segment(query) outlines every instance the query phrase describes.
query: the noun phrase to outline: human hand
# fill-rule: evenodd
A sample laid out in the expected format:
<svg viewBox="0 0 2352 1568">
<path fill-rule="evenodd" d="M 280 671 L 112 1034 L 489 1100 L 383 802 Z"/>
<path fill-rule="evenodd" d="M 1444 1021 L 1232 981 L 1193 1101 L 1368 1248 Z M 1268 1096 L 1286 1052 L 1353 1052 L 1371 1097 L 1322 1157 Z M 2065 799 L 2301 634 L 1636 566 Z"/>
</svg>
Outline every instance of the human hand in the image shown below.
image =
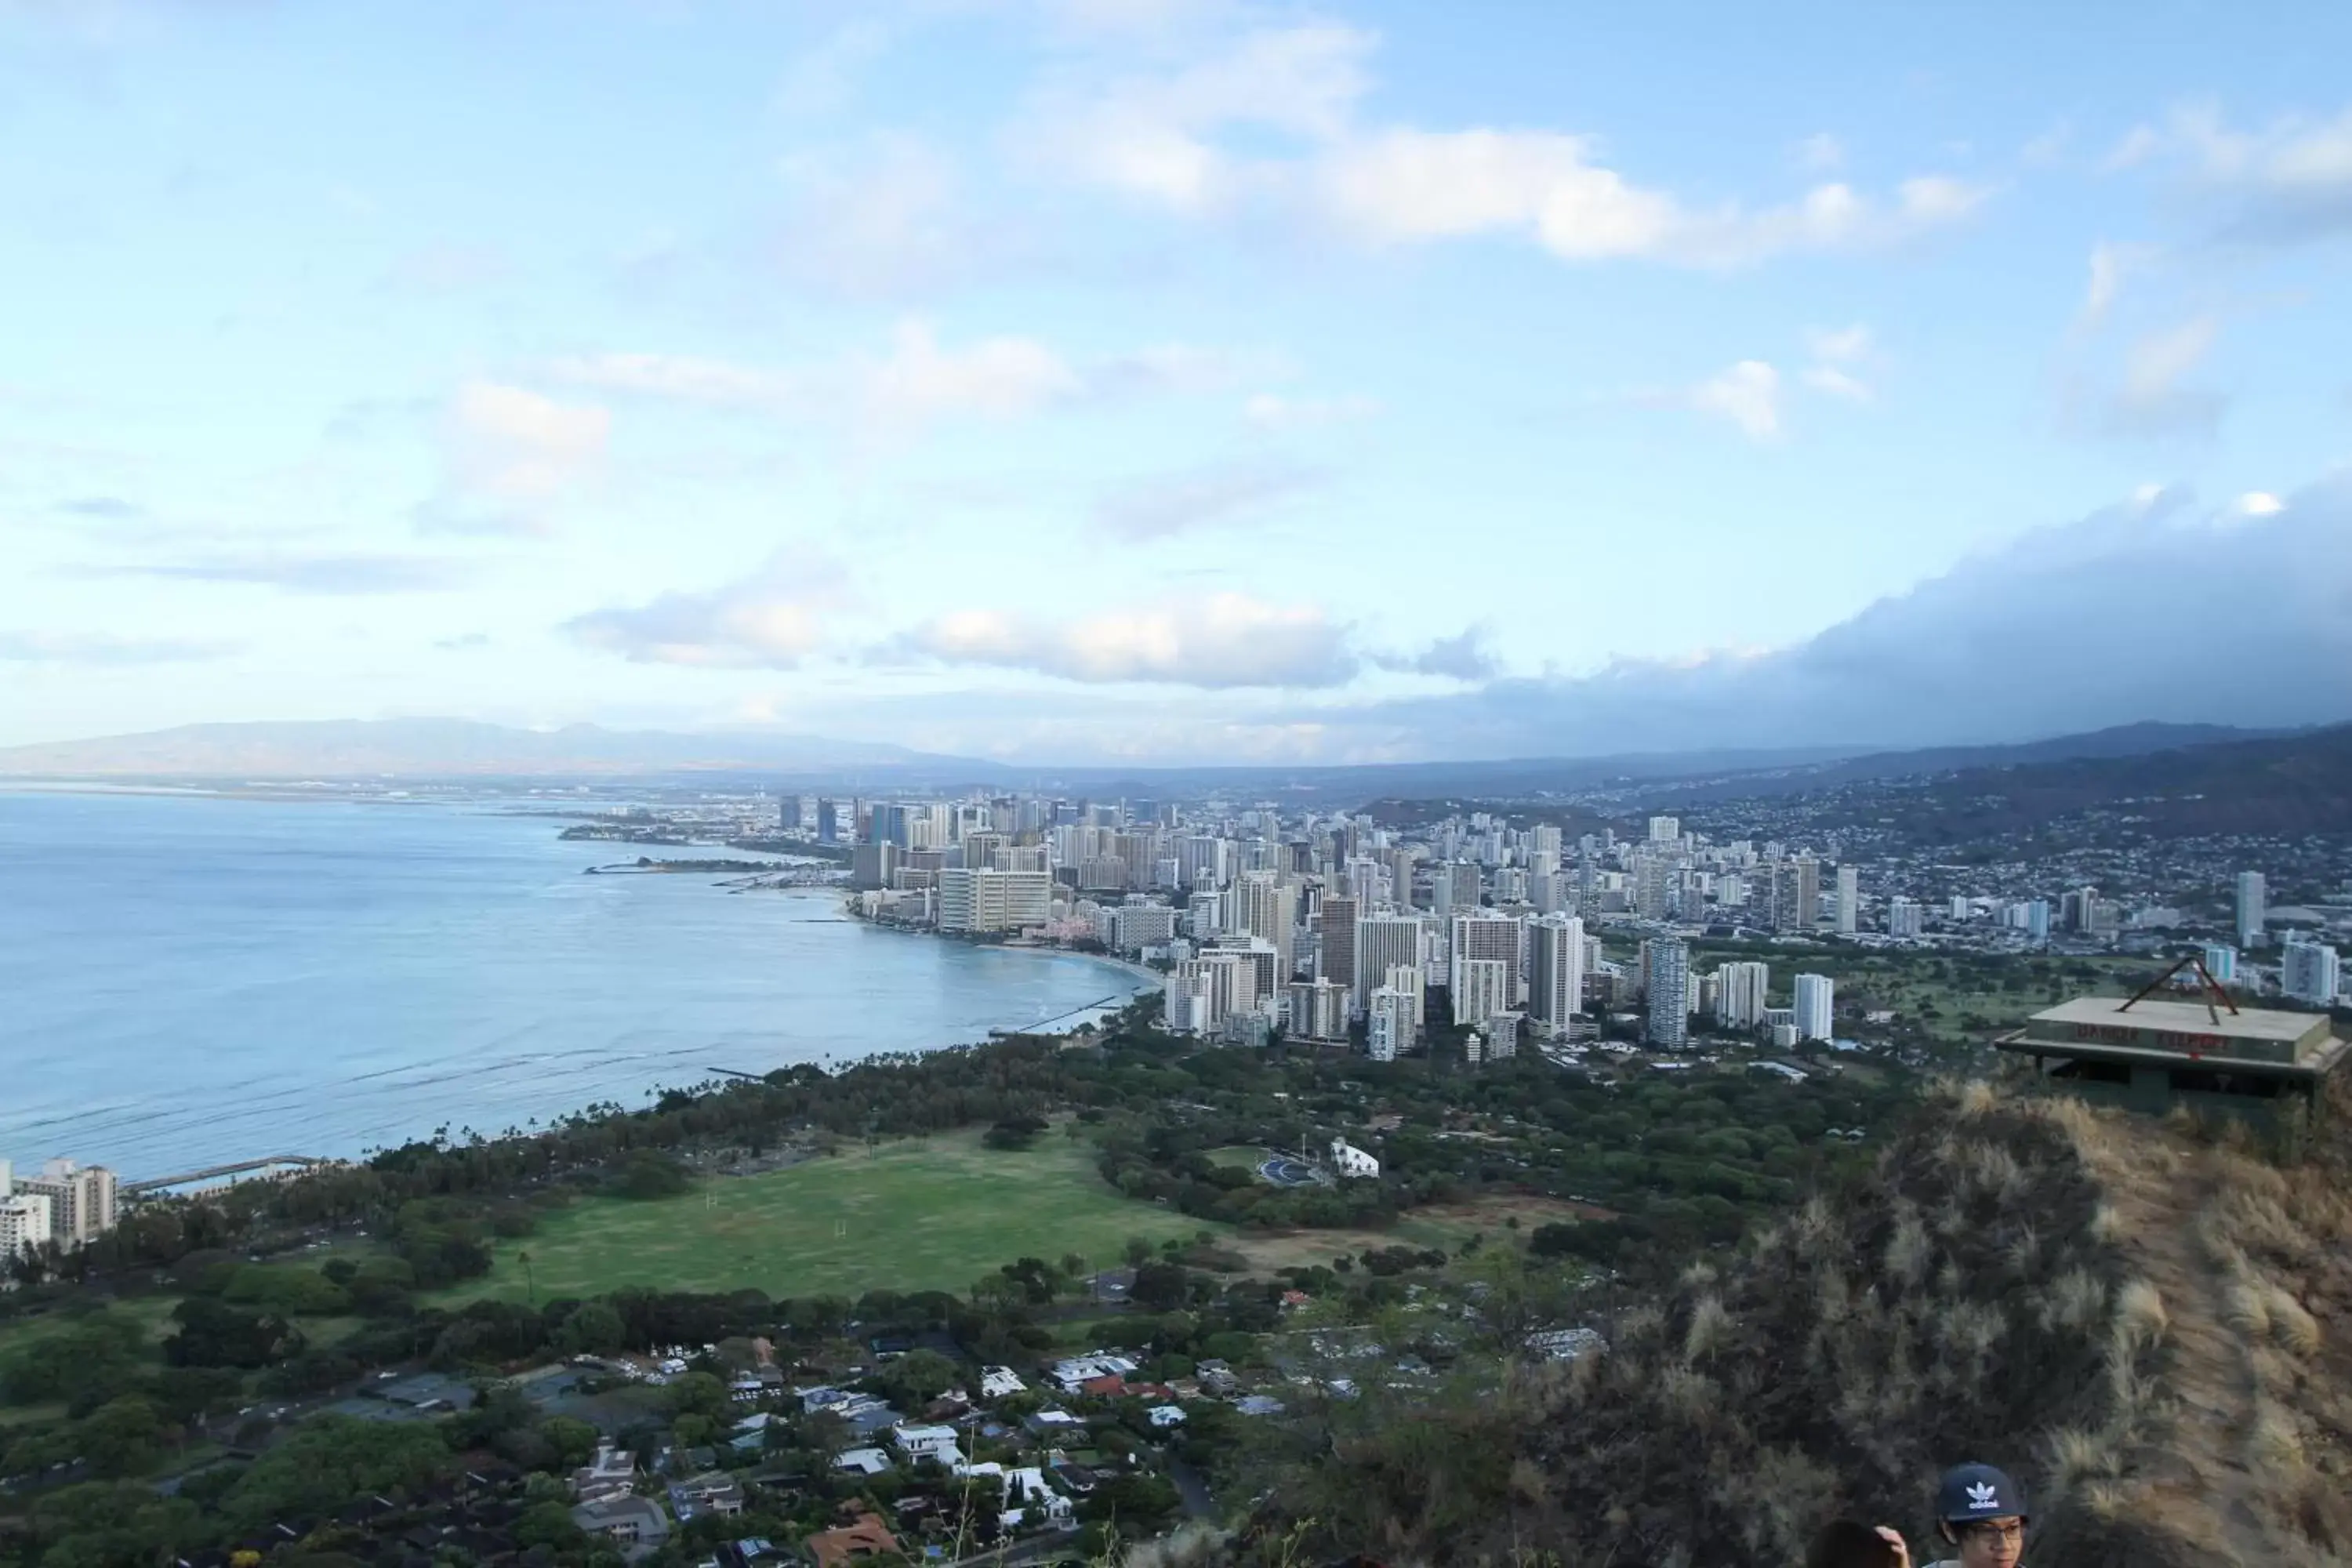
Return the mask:
<svg viewBox="0 0 2352 1568">
<path fill-rule="evenodd" d="M 1887 1543 L 1895 1553 L 1897 1568 L 1912 1568 L 1906 1544 L 1899 1532 L 1890 1527 L 1882 1525 L 1875 1527 L 1877 1535 Z"/>
</svg>

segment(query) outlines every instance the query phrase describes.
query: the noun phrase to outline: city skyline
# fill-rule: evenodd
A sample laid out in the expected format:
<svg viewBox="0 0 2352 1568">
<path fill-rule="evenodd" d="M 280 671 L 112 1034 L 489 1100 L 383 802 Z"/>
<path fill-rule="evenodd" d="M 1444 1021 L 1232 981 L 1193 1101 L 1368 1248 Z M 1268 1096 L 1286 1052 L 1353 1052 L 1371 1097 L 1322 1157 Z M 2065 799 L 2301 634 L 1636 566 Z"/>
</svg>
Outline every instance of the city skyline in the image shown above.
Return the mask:
<svg viewBox="0 0 2352 1568">
<path fill-rule="evenodd" d="M 2352 525 L 2341 248 L 2352 231 L 2352 107 L 2326 62 L 2352 43 L 2352 17 L 2256 6 L 2220 31 L 2193 8 L 1879 18 L 1865 36 L 1836 7 L 1791 10 L 1761 39 L 1727 8 L 1641 19 L 1130 0 L 756 8 L 719 5 L 295 9 L 130 1 L 0 13 L 0 90 L 22 158 L 0 165 L 19 223 L 0 243 L 0 274 L 22 305 L 0 378 L 0 514 L 17 569 L 0 584 L 0 746 L 218 721 L 452 715 L 515 725 L 795 731 L 1021 762 L 1335 762 L 2020 740 L 2156 718 L 2283 726 L 2352 717 Z"/>
</svg>

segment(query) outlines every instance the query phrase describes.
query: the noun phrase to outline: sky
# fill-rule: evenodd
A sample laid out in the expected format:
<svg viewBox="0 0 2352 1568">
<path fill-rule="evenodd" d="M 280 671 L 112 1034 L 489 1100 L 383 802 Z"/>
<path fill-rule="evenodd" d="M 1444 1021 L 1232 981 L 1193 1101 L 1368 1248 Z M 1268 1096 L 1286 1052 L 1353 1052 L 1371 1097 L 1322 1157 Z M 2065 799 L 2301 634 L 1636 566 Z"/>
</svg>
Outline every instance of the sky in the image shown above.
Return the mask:
<svg viewBox="0 0 2352 1568">
<path fill-rule="evenodd" d="M 1040 763 L 1345 761 L 2018 739 L 2152 718 L 2284 725 L 2352 716 L 2352 7 L 2305 4 L 1651 5 L 1253 5 L 1217 0 L 550 1 L 0 0 L 0 746 L 209 721 L 452 715 L 514 724 L 796 731 Z"/>
</svg>

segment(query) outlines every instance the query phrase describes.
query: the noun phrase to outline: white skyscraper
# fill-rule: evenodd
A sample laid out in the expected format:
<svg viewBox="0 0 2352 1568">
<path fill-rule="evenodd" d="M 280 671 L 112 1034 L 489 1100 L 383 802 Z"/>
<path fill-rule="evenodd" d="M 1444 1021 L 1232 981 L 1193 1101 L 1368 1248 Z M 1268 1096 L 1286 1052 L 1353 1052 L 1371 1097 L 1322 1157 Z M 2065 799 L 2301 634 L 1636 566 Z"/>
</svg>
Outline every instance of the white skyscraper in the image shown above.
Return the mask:
<svg viewBox="0 0 2352 1568">
<path fill-rule="evenodd" d="M 1836 881 L 1836 931 L 1842 935 L 1852 935 L 1857 933 L 1860 899 L 1858 880 L 1858 867 L 1851 864 L 1843 864 L 1838 867 Z"/>
<path fill-rule="evenodd" d="M 2286 996 L 2316 1005 L 2332 1005 L 2341 988 L 2340 957 L 2335 947 L 2305 940 L 2290 939 L 2282 949 L 2281 988 Z"/>
<path fill-rule="evenodd" d="M 1279 977 L 1286 981 L 1292 973 L 1297 889 L 1278 871 L 1245 871 L 1235 887 L 1235 930 L 1260 937 L 1274 944 L 1279 959 Z"/>
<path fill-rule="evenodd" d="M 118 1208 L 117 1178 L 112 1171 L 103 1166 L 81 1167 L 69 1159 L 47 1160 L 38 1176 L 16 1179 L 14 1185 L 16 1195 L 32 1194 L 47 1201 L 48 1237 L 68 1250 L 81 1247 L 115 1226 Z"/>
<path fill-rule="evenodd" d="M 1399 966 L 1410 966 L 1418 971 L 1423 963 L 1426 928 L 1422 917 L 1406 914 L 1377 914 L 1361 917 L 1356 923 L 1354 990 L 1357 996 L 1368 999 L 1371 990 L 1390 982 L 1390 971 Z"/>
<path fill-rule="evenodd" d="M 1528 1013 L 1542 1035 L 1554 1038 L 1568 1032 L 1570 1020 L 1581 1010 L 1584 972 L 1583 957 L 1584 935 L 1581 921 L 1572 916 L 1551 914 L 1537 920 L 1529 929 Z"/>
<path fill-rule="evenodd" d="M 1383 986 L 1373 989 L 1367 1008 L 1367 1054 L 1374 1060 L 1391 1061 L 1413 1045 L 1418 1029 L 1419 1004 L 1415 996 Z"/>
<path fill-rule="evenodd" d="M 2235 909 L 2238 941 L 2241 947 L 2259 945 L 2263 938 L 2266 910 L 2266 886 L 2264 875 L 2259 871 L 2249 870 L 2239 873 L 2235 879 Z"/>
<path fill-rule="evenodd" d="M 1805 1040 L 1827 1040 L 1832 1037 L 1834 985 L 1831 976 L 1800 973 L 1794 982 L 1794 1019 L 1800 1038 Z"/>
<path fill-rule="evenodd" d="M 1511 1009 L 1507 991 L 1509 982 L 1508 967 L 1499 959 L 1456 957 L 1452 988 L 1453 1021 L 1456 1026 L 1481 1026 L 1493 1015 Z"/>
<path fill-rule="evenodd" d="M 1762 962 L 1742 961 L 1724 963 L 1716 972 L 1717 989 L 1715 1016 L 1723 1026 L 1751 1030 L 1763 1023 L 1769 981 L 1769 966 Z"/>
<path fill-rule="evenodd" d="M 1688 1043 L 1688 1009 L 1690 977 L 1687 946 L 1677 939 L 1655 939 L 1643 945 L 1648 955 L 1648 997 L 1645 1038 L 1650 1045 L 1678 1049 Z"/>
<path fill-rule="evenodd" d="M 1451 953 L 1454 973 L 1451 983 L 1458 987 L 1460 966 L 1467 960 L 1496 960 L 1505 963 L 1507 976 L 1499 1007 L 1517 1007 L 1520 971 L 1522 926 L 1520 920 L 1498 911 L 1482 910 L 1455 915 L 1451 922 Z"/>
<path fill-rule="evenodd" d="M 40 1194 L 27 1193 L 0 1197 L 0 1262 L 43 1246 L 53 1239 L 51 1199 Z"/>
<path fill-rule="evenodd" d="M 1648 820 L 1648 841 L 1654 844 L 1672 844 L 1679 842 L 1682 834 L 1678 817 L 1670 816 L 1653 816 Z"/>
</svg>

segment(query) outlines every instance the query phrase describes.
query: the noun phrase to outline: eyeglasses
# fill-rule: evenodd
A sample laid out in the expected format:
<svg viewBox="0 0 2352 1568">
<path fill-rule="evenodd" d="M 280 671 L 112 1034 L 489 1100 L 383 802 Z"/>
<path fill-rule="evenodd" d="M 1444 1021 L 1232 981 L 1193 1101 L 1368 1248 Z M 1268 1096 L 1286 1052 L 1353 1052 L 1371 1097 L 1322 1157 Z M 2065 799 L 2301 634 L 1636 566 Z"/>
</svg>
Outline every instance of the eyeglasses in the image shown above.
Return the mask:
<svg viewBox="0 0 2352 1568">
<path fill-rule="evenodd" d="M 2021 1542 L 2025 1532 L 2024 1521 L 2015 1521 L 2004 1523 L 1979 1523 L 1965 1527 L 1964 1533 L 1977 1538 L 2007 1542 Z"/>
</svg>

